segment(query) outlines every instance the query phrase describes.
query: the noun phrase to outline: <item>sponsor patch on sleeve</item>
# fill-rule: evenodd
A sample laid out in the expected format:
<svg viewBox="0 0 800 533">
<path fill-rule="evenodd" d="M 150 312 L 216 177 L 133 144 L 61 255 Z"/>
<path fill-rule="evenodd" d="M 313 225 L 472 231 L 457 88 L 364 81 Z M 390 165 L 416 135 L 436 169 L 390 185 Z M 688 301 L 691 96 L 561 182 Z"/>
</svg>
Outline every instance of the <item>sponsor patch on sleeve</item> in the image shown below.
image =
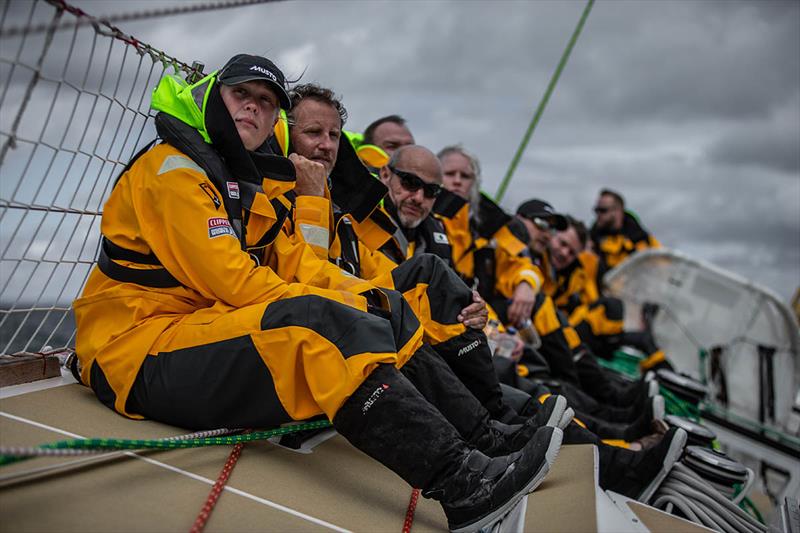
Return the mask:
<svg viewBox="0 0 800 533">
<path fill-rule="evenodd" d="M 208 219 L 208 235 L 210 239 L 224 235 L 230 235 L 236 237 L 235 231 L 232 228 L 228 219 L 220 217 L 213 217 Z"/>
<path fill-rule="evenodd" d="M 239 199 L 240 197 L 239 186 L 238 182 L 232 182 L 228 181 L 230 182 L 226 182 L 228 194 L 229 197 L 233 199 Z"/>
<path fill-rule="evenodd" d="M 440 244 L 449 244 L 449 242 L 446 234 L 439 232 L 433 232 L 433 238 L 435 243 Z"/>
</svg>

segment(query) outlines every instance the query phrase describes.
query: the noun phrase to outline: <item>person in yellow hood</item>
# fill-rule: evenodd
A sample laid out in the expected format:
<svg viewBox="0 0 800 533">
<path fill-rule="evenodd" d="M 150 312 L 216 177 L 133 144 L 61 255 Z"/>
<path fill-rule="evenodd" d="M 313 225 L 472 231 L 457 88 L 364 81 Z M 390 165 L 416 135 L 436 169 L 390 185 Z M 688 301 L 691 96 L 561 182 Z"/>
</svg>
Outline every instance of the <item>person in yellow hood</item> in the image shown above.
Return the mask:
<svg viewBox="0 0 800 533">
<path fill-rule="evenodd" d="M 263 427 L 324 414 L 347 440 L 441 503 L 452 531 L 475 531 L 494 523 L 544 478 L 561 443 L 561 430 L 548 426 L 521 440 L 518 432 L 498 436 L 476 421 L 475 435 L 461 435 L 398 369 L 402 363 L 386 295 L 369 283 L 317 258 L 307 244 L 292 242 L 281 229 L 295 175 L 313 172 L 319 163 L 294 155 L 290 160 L 262 152 L 282 107 L 290 107 L 283 73 L 267 58 L 239 53 L 224 68 L 191 85 L 169 75 L 161 81 L 150 104 L 159 111 L 155 120 L 161 143 L 138 154 L 121 175 L 106 203 L 101 225 L 102 254 L 75 306 L 80 377 L 108 407 L 132 418 L 146 417 L 186 428 Z M 433 372 L 447 373 L 447 366 L 430 366 Z"/>
</svg>

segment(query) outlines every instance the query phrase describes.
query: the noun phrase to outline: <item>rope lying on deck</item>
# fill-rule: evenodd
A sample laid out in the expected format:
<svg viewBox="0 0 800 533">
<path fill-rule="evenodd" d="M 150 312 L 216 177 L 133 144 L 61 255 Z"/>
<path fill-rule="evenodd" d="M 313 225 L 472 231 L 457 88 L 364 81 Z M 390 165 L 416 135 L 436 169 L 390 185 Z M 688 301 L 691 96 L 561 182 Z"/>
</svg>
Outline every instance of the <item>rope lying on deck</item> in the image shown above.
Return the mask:
<svg viewBox="0 0 800 533">
<path fill-rule="evenodd" d="M 403 525 L 402 533 L 410 533 L 413 523 L 415 513 L 418 501 L 420 494 L 420 489 L 416 488 L 413 488 L 411 494 L 406 514 Z"/>
<path fill-rule="evenodd" d="M 329 421 L 323 420 L 282 427 L 270 430 L 249 433 L 247 434 L 218 436 L 217 432 L 228 432 L 232 430 L 212 430 L 212 435 L 196 436 L 197 434 L 159 439 L 122 439 L 106 438 L 72 439 L 45 444 L 38 447 L 0 447 L 0 466 L 2 466 L 38 456 L 80 455 L 106 452 L 111 450 L 177 449 L 224 445 L 229 445 L 266 439 L 276 436 L 284 435 L 306 430 L 326 428 L 331 426 Z"/>
<path fill-rule="evenodd" d="M 190 533 L 203 533 L 208 520 L 215 507 L 221 493 L 227 483 L 231 473 L 238 461 L 240 457 L 244 443 L 237 443 L 234 447 L 221 471 L 197 517 L 190 530 Z"/>
</svg>

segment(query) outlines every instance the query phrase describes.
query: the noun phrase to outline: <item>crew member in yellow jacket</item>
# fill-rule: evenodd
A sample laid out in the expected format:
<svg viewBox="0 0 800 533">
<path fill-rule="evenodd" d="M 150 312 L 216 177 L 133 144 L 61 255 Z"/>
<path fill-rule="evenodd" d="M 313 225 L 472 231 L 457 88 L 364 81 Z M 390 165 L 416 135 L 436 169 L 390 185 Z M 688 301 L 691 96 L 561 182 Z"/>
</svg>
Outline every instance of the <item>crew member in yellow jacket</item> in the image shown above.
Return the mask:
<svg viewBox="0 0 800 533">
<path fill-rule="evenodd" d="M 402 365 L 386 295 L 369 284 L 316 257 L 308 245 L 291 241 L 281 230 L 296 174 L 311 172 L 320 164 L 294 155 L 291 160 L 262 152 L 282 107 L 290 107 L 282 71 L 264 57 L 239 54 L 222 69 L 189 86 L 174 75 L 163 78 L 151 100 L 161 143 L 138 154 L 119 178 L 106 204 L 101 225 L 102 254 L 75 306 L 81 378 L 106 405 L 131 418 L 146 417 L 188 428 L 269 426 L 325 413 L 342 436 L 442 505 L 452 531 L 474 531 L 493 524 L 544 478 L 562 440 L 559 428 L 545 427 L 523 440 L 519 433 L 470 435 L 469 443 L 397 368 Z"/>
<path fill-rule="evenodd" d="M 426 336 L 464 384 L 480 399 L 482 393 L 499 388 L 489 352 L 478 348 L 460 353 L 442 351 L 441 332 L 459 333 L 459 328 L 480 328 L 486 316 L 473 312 L 481 308 L 475 303 L 461 309 L 470 299 L 470 291 L 451 270 L 449 245 L 440 222 L 429 215 L 442 180 L 441 168 L 431 152 L 419 146 L 400 146 L 380 169 L 380 177 L 389 189 L 382 208 L 376 205 L 386 192 L 364 168 L 350 142 L 341 135 L 347 114 L 339 98 L 329 89 L 313 84 L 294 86 L 290 94 L 293 106 L 288 118 L 287 148 L 323 165 L 329 175 L 298 183 L 295 214 L 291 234 L 313 243 L 315 252 L 354 274 L 366 277 L 376 284 L 400 290 L 424 326 Z M 628 472 L 632 461 L 640 465 L 644 474 L 652 464 L 662 464 L 664 451 L 673 444 L 665 442 L 660 453 L 654 450 L 632 455 L 630 451 L 603 445 L 595 436 L 570 423 L 571 442 L 590 442 L 600 445 L 600 487 L 621 491 L 634 497 L 640 493 L 642 485 L 618 486 L 620 471 Z M 451 402 L 473 405 L 471 412 L 486 414 L 486 409 L 476 405 L 457 380 L 433 379 L 422 365 L 419 352 L 401 369 L 431 402 L 445 412 Z M 376 212 L 370 237 L 382 252 L 375 252 L 361 242 L 354 228 L 360 215 L 362 221 Z M 550 396 L 531 420 L 553 420 L 559 413 L 552 407 L 564 398 Z M 429 386 L 420 383 L 419 374 L 428 375 Z M 462 427 L 456 416 L 447 418 L 457 428 Z M 494 415 L 491 402 L 484 399 L 483 404 Z M 651 483 L 647 473 L 638 482 Z M 565 413 L 560 422 L 569 422 L 569 416 Z M 477 381 L 476 371 L 483 374 Z"/>
<path fill-rule="evenodd" d="M 609 189 L 602 189 L 599 194 L 594 210 L 596 218 L 591 228 L 590 233 L 592 251 L 598 255 L 599 261 L 596 278 L 598 287 L 602 292 L 602 278 L 606 272 L 619 264 L 634 252 L 650 248 L 661 248 L 660 242 L 642 226 L 637 217 L 625 209 L 625 201 L 621 194 Z"/>
<path fill-rule="evenodd" d="M 441 257 L 443 248 L 449 250 L 443 230 L 428 236 L 424 246 L 416 246 L 418 241 L 404 236 L 405 229 L 397 227 L 379 205 L 387 190 L 361 163 L 349 140 L 341 134 L 347 116 L 345 108 L 332 90 L 315 84 L 301 84 L 291 89 L 292 109 L 288 115 L 290 151 L 322 164 L 327 173 L 308 180 L 297 180 L 294 216 L 287 233 L 310 244 L 318 257 L 330 260 L 352 274 L 369 280 L 377 286 L 399 291 L 408 305 L 394 305 L 411 309 L 423 332 L 423 339 L 448 365 L 495 420 L 513 422 L 518 414 L 505 404 L 491 361 L 491 354 L 482 331 L 487 321 L 487 309 L 477 292 L 471 291 Z M 347 206 L 355 212 L 381 210 L 383 226 L 374 226 L 373 237 L 382 234 L 382 246 L 374 252 L 359 240 L 355 229 L 357 216 Z M 451 397 L 458 385 L 441 383 L 436 387 L 449 390 Z M 430 189 L 422 201 L 427 202 L 429 211 L 435 195 Z M 416 356 L 402 371 L 408 372 L 418 363 Z M 436 158 L 431 156 L 436 172 L 441 172 Z M 333 203 L 332 195 L 343 205 Z M 385 208 L 391 204 L 387 196 Z"/>
<path fill-rule="evenodd" d="M 658 348 L 648 327 L 641 331 L 624 330 L 624 304 L 622 300 L 609 296 L 600 296 L 596 283 L 596 274 L 598 266 L 598 257 L 586 249 L 588 233 L 584 223 L 566 215 L 567 228 L 550 237 L 547 249 L 543 254 L 543 261 L 552 267 L 546 271 L 547 276 L 544 289 L 554 300 L 557 306 L 568 315 L 570 323 L 595 353 L 607 358 L 621 345 L 630 345 L 642 351 L 647 356 L 639 363 L 643 372 L 655 368 L 671 368 L 663 352 Z M 652 306 L 644 306 L 643 317 L 646 321 L 651 320 L 649 314 L 653 312 Z"/>
</svg>

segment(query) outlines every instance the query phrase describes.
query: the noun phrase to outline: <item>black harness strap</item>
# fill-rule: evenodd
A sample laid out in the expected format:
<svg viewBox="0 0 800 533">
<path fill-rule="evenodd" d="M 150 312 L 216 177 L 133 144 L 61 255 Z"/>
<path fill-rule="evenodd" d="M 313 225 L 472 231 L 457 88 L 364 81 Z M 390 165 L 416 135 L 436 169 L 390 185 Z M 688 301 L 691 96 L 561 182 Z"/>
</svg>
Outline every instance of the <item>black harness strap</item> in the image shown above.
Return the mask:
<svg viewBox="0 0 800 533">
<path fill-rule="evenodd" d="M 113 260 L 125 260 L 144 264 L 155 265 L 161 264 L 153 254 L 145 255 L 125 249 L 113 244 L 109 239 L 103 237 L 100 252 L 97 262 L 99 269 L 110 278 L 123 283 L 132 283 L 155 288 L 168 288 L 181 286 L 180 282 L 171 275 L 165 268 L 151 269 L 137 269 L 120 265 Z"/>
</svg>

